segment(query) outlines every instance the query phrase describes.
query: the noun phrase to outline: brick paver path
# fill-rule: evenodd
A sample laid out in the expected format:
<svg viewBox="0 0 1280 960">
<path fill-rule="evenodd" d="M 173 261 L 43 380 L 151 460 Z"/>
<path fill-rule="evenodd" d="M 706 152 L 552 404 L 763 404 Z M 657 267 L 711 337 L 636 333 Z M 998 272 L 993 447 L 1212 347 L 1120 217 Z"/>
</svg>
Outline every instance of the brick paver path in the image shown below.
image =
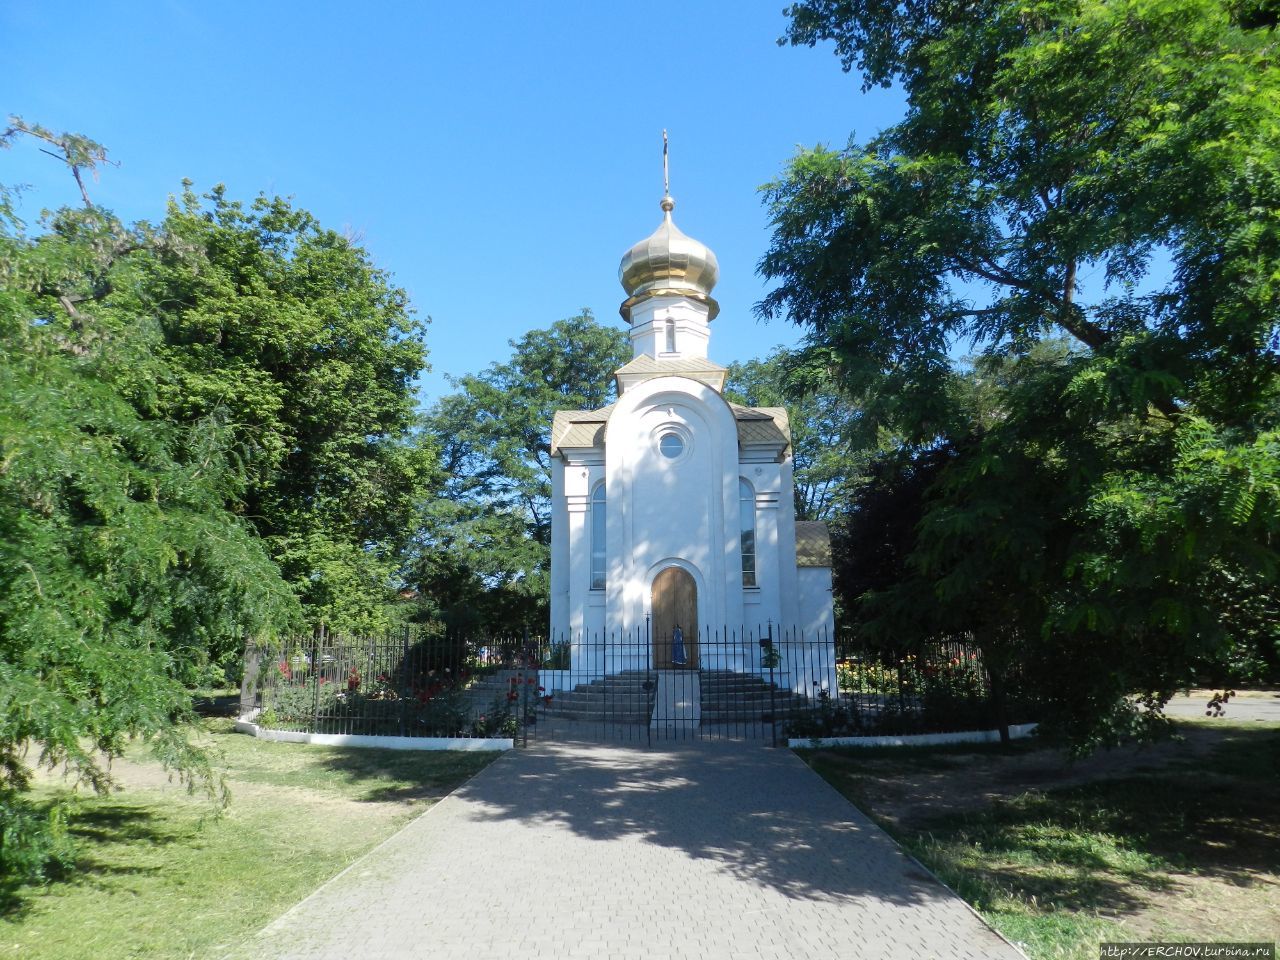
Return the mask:
<svg viewBox="0 0 1280 960">
<path fill-rule="evenodd" d="M 789 752 L 750 743 L 691 743 L 646 749 L 582 744 L 542 744 L 511 752 L 270 925 L 250 944 L 246 955 L 271 960 L 598 958 L 602 960 L 756 958 L 925 960 L 929 958 L 1020 958 L 1019 954 L 897 848 L 892 841 Z"/>
</svg>

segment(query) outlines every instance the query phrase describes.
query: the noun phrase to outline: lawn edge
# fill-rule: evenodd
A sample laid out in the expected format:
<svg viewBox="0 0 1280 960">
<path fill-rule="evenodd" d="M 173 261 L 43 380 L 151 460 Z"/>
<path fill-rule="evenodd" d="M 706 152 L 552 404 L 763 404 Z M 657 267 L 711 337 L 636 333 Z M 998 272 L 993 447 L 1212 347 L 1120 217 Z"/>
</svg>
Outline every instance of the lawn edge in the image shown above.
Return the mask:
<svg viewBox="0 0 1280 960">
<path fill-rule="evenodd" d="M 358 857 L 340 871 L 321 883 L 300 899 L 252 933 L 223 950 L 218 956 L 219 960 L 235 960 L 236 951 L 246 948 L 254 941 L 314 897 L 336 882 L 398 837 L 402 833 L 453 799 L 459 791 L 503 760 L 513 756 L 516 750 L 498 752 L 495 760 L 466 778 L 435 803 L 418 815 L 409 819 L 396 830 L 377 844 Z"/>
<path fill-rule="evenodd" d="M 901 853 L 959 901 L 969 913 L 977 919 L 1002 941 L 1012 948 L 1016 953 L 1027 960 L 1032 960 L 1021 946 L 1007 937 L 986 918 L 982 913 L 913 854 L 891 833 L 874 818 L 846 796 L 811 766 L 797 753 L 795 748 L 787 748 L 787 752 L 808 771 L 888 838 Z"/>
</svg>

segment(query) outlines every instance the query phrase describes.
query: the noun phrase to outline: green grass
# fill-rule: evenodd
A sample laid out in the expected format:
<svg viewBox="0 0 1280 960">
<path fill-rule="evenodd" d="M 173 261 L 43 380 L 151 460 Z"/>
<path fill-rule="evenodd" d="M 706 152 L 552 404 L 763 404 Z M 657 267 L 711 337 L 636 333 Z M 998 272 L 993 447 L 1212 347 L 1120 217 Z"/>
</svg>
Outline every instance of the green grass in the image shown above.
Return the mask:
<svg viewBox="0 0 1280 960">
<path fill-rule="evenodd" d="M 233 800 L 226 814 L 217 818 L 205 798 L 189 795 L 139 756 L 119 766 L 125 789 L 106 797 L 85 797 L 71 824 L 82 851 L 74 874 L 41 888 L 27 888 L 0 919 L 0 957 L 49 958 L 204 958 L 243 940 L 486 765 L 496 754 L 351 750 L 266 742 L 231 733 L 226 721 L 209 721 L 211 746 L 221 753 Z M 41 787 L 50 796 L 56 784 Z"/>
<path fill-rule="evenodd" d="M 874 757 L 833 750 L 805 752 L 805 759 L 822 775 L 878 821 L 912 853 L 1032 957 L 1059 960 L 1094 960 L 1099 940 L 1186 939 L 1272 940 L 1280 930 L 1276 872 L 1280 869 L 1280 830 L 1275 807 L 1280 778 L 1280 724 L 1254 724 L 1244 726 L 1218 725 L 1211 749 L 1195 752 L 1173 749 L 1159 764 L 1136 773 L 1112 767 L 1093 779 L 1084 768 L 1062 763 L 1056 777 L 1044 775 L 1053 762 L 1021 750 L 975 749 L 966 757 L 953 750 L 913 753 L 896 763 L 885 754 Z M 985 787 L 950 811 L 936 799 L 965 790 L 976 776 Z M 1208 918 L 1187 910 L 1190 903 L 1212 903 Z"/>
</svg>

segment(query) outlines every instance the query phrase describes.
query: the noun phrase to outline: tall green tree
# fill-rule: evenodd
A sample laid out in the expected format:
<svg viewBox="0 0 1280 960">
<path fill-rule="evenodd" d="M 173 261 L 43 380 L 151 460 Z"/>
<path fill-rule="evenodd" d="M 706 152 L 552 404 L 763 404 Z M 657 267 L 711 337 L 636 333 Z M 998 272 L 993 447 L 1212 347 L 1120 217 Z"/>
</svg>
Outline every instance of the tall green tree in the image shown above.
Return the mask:
<svg viewBox="0 0 1280 960">
<path fill-rule="evenodd" d="M 542 627 L 548 615 L 551 506 L 551 423 L 556 409 L 597 409 L 616 399 L 613 372 L 630 359 L 626 336 L 620 328 L 598 324 L 588 309 L 510 342 L 512 357 L 479 373 L 451 380 L 457 392 L 441 399 L 429 412 L 427 434 L 440 452 L 440 466 L 447 477 L 444 496 L 433 505 L 418 544 L 417 578 L 425 597 L 457 618 L 474 618 L 491 628 Z"/>
<path fill-rule="evenodd" d="M 261 535 L 304 606 L 308 620 L 340 629 L 369 630 L 382 626 L 402 554 L 415 527 L 416 506 L 438 483 L 433 453 L 415 440 L 415 380 L 425 367 L 424 327 L 414 317 L 405 294 L 356 245 L 281 198 L 260 197 L 247 205 L 229 199 L 219 186 L 201 199 L 187 186 L 149 237 L 120 268 L 126 282 L 114 282 L 98 306 L 103 318 L 152 316 L 162 338 L 157 350 L 160 374 L 128 386 L 148 416 L 175 423 L 191 423 L 219 411 L 230 427 L 244 481 L 243 495 L 231 504 Z"/>
<path fill-rule="evenodd" d="M 866 85 L 900 83 L 909 99 L 905 119 L 862 144 L 801 152 L 767 192 L 775 233 L 760 270 L 777 284 L 759 310 L 807 325 L 837 360 L 845 390 L 864 400 L 868 421 L 891 426 L 915 452 L 946 445 L 957 451 L 931 488 L 902 587 L 874 597 L 885 630 L 932 600 L 933 629 L 962 628 L 983 634 L 996 662 L 1015 656 L 1043 679 L 1039 693 L 1083 742 L 1107 738 L 1153 718 L 1130 710 L 1126 695 L 1140 693 L 1157 706 L 1202 663 L 1235 643 L 1229 612 L 1213 585 L 1224 578 L 1273 583 L 1280 521 L 1280 298 L 1280 90 L 1274 10 L 1215 0 L 1073 0 L 1036 4 L 991 0 L 963 6 L 928 1 L 888 7 L 858 0 L 810 0 L 789 7 L 791 44 L 833 43 L 846 69 L 862 70 Z M 994 417 L 978 418 L 964 402 L 951 353 L 966 341 L 983 352 L 977 374 L 995 385 Z M 1065 335 L 1075 347 L 1056 356 L 1037 352 L 1041 344 Z"/>
<path fill-rule="evenodd" d="M 166 376 L 160 329 L 149 314 L 103 316 L 106 292 L 129 281 L 122 261 L 153 238 L 145 228 L 131 229 L 90 203 L 52 215 L 42 235 L 30 237 L 0 189 L 0 471 L 0 898 L 12 880 L 41 874 L 50 861 L 67 860 L 63 802 L 37 814 L 27 798 L 33 764 L 65 768 L 77 782 L 102 791 L 110 785 L 109 763 L 130 738 L 143 737 L 168 766 L 190 782 L 214 783 L 208 759 L 189 739 L 190 695 L 185 682 L 215 653 L 240 646 L 246 633 L 284 629 L 301 619 L 297 602 L 250 523 L 226 507 L 246 496 L 247 476 L 236 468 L 234 429 L 221 410 L 174 424 L 139 411 L 146 384 Z M 58 147 L 74 171 L 88 170 L 106 152 L 90 140 L 22 126 Z"/>
</svg>

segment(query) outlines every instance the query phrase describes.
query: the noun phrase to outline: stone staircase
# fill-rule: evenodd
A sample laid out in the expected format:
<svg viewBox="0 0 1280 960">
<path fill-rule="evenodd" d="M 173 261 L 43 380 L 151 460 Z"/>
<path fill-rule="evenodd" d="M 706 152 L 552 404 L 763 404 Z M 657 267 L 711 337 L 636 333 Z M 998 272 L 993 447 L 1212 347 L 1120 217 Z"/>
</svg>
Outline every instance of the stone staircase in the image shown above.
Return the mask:
<svg viewBox="0 0 1280 960">
<path fill-rule="evenodd" d="M 772 713 L 779 723 L 811 706 L 803 697 L 770 685 L 768 681 L 756 676 L 728 671 L 704 671 L 690 674 L 690 679 L 698 681 L 700 703 L 692 726 L 714 724 L 767 724 Z M 541 715 L 572 720 L 626 724 L 643 724 L 692 719 L 695 714 L 668 717 L 655 715 L 654 696 L 658 691 L 645 689 L 646 679 L 659 680 L 659 672 L 627 671 L 577 685 L 573 690 L 556 692 L 550 705 L 540 708 Z"/>
<path fill-rule="evenodd" d="M 545 716 L 576 720 L 615 723 L 649 723 L 651 714 L 651 692 L 645 685 L 650 676 L 645 671 L 626 671 L 584 683 L 577 684 L 573 690 L 556 692 L 550 705 L 541 709 Z"/>
<path fill-rule="evenodd" d="M 514 669 L 500 669 L 473 684 L 465 690 L 465 694 L 473 716 L 484 713 L 491 709 L 496 699 L 505 703 L 505 696 L 511 690 L 510 679 L 518 675 L 525 675 L 527 672 Z"/>
<path fill-rule="evenodd" d="M 779 689 L 758 676 L 728 671 L 704 671 L 701 676 L 701 720 L 702 724 L 731 723 L 768 723 L 771 713 L 779 723 L 791 716 L 811 707 L 804 698 L 788 690 Z"/>
</svg>

